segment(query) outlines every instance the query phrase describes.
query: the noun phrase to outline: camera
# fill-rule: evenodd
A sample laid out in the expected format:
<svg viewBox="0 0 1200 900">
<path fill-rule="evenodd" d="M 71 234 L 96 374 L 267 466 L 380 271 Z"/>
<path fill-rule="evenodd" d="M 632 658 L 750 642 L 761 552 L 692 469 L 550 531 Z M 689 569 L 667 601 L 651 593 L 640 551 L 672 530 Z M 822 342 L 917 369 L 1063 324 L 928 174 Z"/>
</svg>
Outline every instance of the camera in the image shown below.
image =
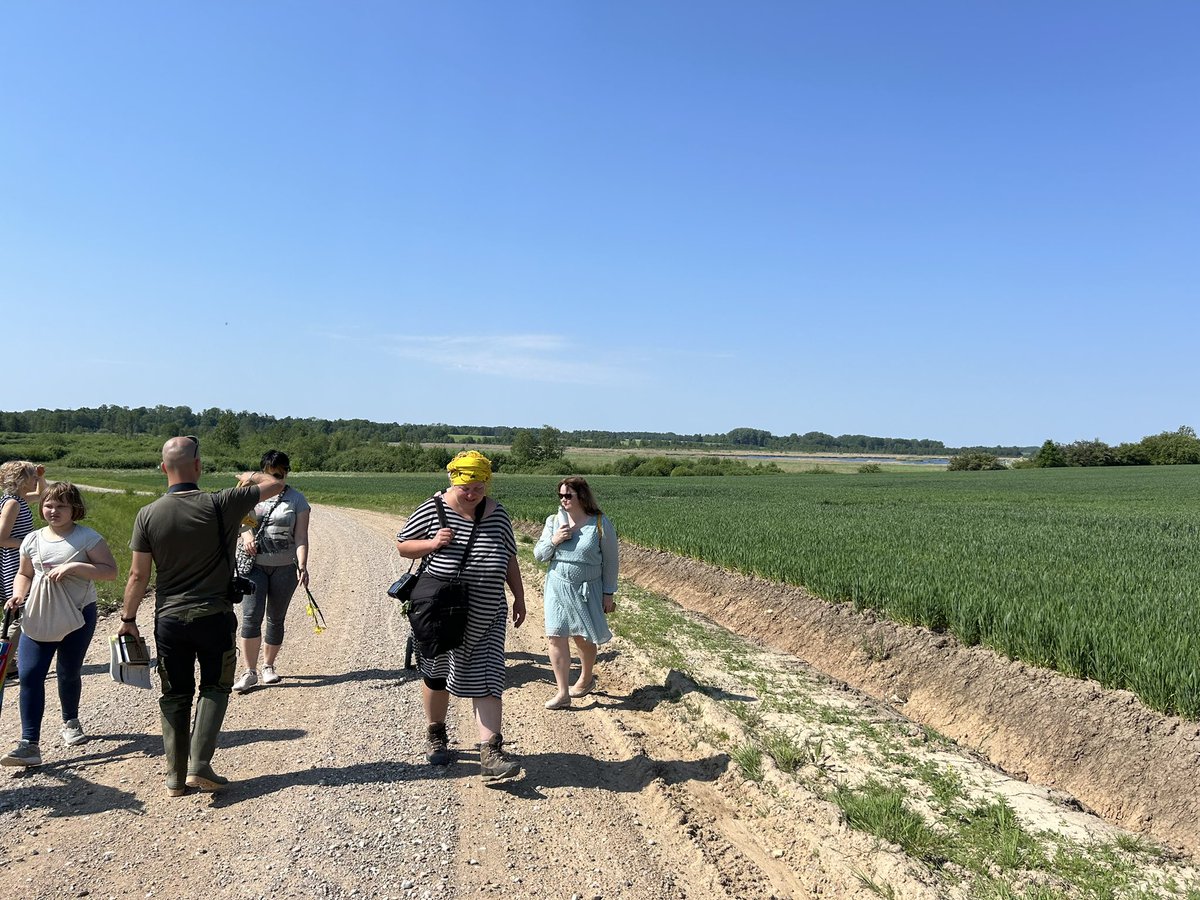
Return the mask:
<svg viewBox="0 0 1200 900">
<path fill-rule="evenodd" d="M 229 595 L 231 602 L 235 604 L 241 602 L 243 596 L 253 594 L 255 589 L 254 583 L 249 579 L 244 576 L 238 575 L 234 575 L 230 584 Z"/>
</svg>

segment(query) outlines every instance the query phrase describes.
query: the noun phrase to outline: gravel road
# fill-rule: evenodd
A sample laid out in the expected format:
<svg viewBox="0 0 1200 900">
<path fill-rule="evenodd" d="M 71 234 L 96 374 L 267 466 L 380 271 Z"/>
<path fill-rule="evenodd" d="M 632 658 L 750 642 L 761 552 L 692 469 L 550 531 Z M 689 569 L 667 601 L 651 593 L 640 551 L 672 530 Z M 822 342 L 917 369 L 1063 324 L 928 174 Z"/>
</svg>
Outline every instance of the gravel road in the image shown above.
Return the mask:
<svg viewBox="0 0 1200 900">
<path fill-rule="evenodd" d="M 481 897 L 645 900 L 879 896 L 868 884 L 885 884 L 896 898 L 944 897 L 919 866 L 895 850 L 846 827 L 835 809 L 792 783 L 769 776 L 753 784 L 705 736 L 739 728 L 713 696 L 745 698 L 752 689 L 714 659 L 703 692 L 617 640 L 600 655 L 601 691 L 567 711 L 549 712 L 541 706 L 552 690 L 541 620 L 539 572 L 525 572 L 530 619 L 510 635 L 504 733 L 508 747 L 525 762 L 525 778 L 498 788 L 480 784 L 470 703 L 453 703 L 449 726 L 458 761 L 444 770 L 425 765 L 418 681 L 401 667 L 407 624 L 382 591 L 405 568 L 392 543 L 401 519 L 377 513 L 316 506 L 312 518 L 312 587 L 330 627 L 316 635 L 299 597 L 294 601 L 279 667 L 283 683 L 233 697 L 214 766 L 235 781 L 224 793 L 166 796 L 156 692 L 115 685 L 107 676 L 108 637 L 117 620 L 102 620 L 87 660 L 81 718 L 92 739 L 78 748 L 57 742 L 57 700 L 50 682 L 41 768 L 0 771 L 0 895 L 21 897 L 305 898 L 316 897 L 427 898 Z M 874 710 L 866 697 L 805 674 L 798 659 L 746 645 L 792 689 L 836 694 L 831 703 Z M 16 686 L 9 687 L 0 731 L 7 741 L 19 732 Z M 872 710 L 880 723 L 895 716 Z"/>
</svg>

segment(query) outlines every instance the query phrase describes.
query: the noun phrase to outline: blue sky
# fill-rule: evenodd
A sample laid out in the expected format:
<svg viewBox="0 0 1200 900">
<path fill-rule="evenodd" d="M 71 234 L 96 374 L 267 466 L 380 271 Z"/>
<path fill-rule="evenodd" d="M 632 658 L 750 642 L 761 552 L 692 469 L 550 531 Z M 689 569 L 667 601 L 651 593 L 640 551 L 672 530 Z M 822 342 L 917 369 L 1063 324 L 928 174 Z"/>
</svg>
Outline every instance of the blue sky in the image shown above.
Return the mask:
<svg viewBox="0 0 1200 900">
<path fill-rule="evenodd" d="M 1097 437 L 1115 443 L 1188 424 L 1200 427 L 1194 369 L 1200 221 L 1199 6 L 1193 3 L 732 2 L 260 3 L 70 3 L 6 5 L 0 26 L 0 295 L 7 314 L 5 409 L 164 404 L 334 418 L 691 432 L 747 427 L 942 439 L 949 445 L 1029 444 Z"/>
</svg>

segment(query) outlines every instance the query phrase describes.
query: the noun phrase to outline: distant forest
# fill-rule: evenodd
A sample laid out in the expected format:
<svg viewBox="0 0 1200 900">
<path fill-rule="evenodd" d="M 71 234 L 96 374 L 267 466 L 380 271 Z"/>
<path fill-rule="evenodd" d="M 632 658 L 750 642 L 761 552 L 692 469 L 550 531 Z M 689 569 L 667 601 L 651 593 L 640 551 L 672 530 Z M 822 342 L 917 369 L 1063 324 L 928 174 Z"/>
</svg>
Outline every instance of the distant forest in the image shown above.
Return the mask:
<svg viewBox="0 0 1200 900">
<path fill-rule="evenodd" d="M 1037 447 L 948 448 L 937 440 L 850 435 L 834 436 L 820 432 L 776 436 L 765 430 L 739 427 L 723 434 L 678 434 L 671 432 L 561 431 L 548 425 L 536 430 L 505 426 L 377 423 L 362 419 L 277 418 L 269 415 L 212 408 L 200 411 L 160 405 L 152 408 L 111 406 L 70 410 L 32 410 L 0 413 L 0 459 L 27 458 L 74 468 L 138 468 L 156 463 L 163 438 L 188 433 L 200 437 L 207 465 L 223 469 L 256 467 L 260 454 L 270 447 L 288 452 L 299 471 L 433 471 L 445 466 L 453 452 L 440 444 L 492 444 L 510 448 L 493 456 L 498 470 L 566 474 L 585 471 L 562 456 L 566 447 L 629 450 L 629 455 L 588 471 L 598 474 L 765 474 L 778 471 L 769 461 L 756 465 L 722 456 L 682 463 L 652 456 L 652 452 L 678 448 L 696 453 L 736 450 L 946 456 L 970 450 L 1017 458 Z"/>
<path fill-rule="evenodd" d="M 277 418 L 273 416 L 212 408 L 194 412 L 188 407 L 158 406 L 152 408 L 109 406 L 71 410 L 32 410 L 0 413 L 0 432 L 29 433 L 103 433 L 127 437 L 146 435 L 165 437 L 177 434 L 217 432 L 249 438 L 263 432 L 295 429 L 302 434 L 343 435 L 357 441 L 395 443 L 487 443 L 510 445 L 519 432 L 533 430 L 507 426 L 378 423 L 362 419 Z M 836 436 L 816 431 L 778 436 L 762 429 L 736 428 L 724 434 L 582 430 L 557 432 L 565 445 L 585 448 L 686 449 L 743 449 L 803 452 L 901 454 L 942 456 L 969 450 L 987 451 L 1003 456 L 1021 456 L 1038 448 L 1010 446 L 951 448 L 939 440 L 851 435 Z"/>
</svg>

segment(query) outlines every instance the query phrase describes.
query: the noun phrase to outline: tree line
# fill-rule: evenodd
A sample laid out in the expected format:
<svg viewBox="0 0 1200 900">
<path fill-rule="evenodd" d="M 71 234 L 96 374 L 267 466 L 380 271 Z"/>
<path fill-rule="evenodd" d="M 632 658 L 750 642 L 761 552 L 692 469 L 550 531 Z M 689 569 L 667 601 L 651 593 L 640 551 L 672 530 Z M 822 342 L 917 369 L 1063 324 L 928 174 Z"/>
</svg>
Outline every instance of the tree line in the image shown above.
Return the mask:
<svg viewBox="0 0 1200 900">
<path fill-rule="evenodd" d="M 1200 442 L 1193 427 L 1184 425 L 1173 431 L 1167 431 L 1145 437 L 1137 442 L 1124 442 L 1114 447 L 1098 439 L 1078 440 L 1065 445 L 1048 438 L 1034 454 L 1013 463 L 1012 468 L 1040 468 L 1200 464 Z M 965 452 L 952 457 L 949 470 L 983 470 L 1009 468 L 995 455 L 983 452 Z"/>
<path fill-rule="evenodd" d="M 254 435 L 274 429 L 297 430 L 306 434 L 340 435 L 344 439 L 413 444 L 446 443 L 511 445 L 524 431 L 537 434 L 537 430 L 508 426 L 379 423 L 361 419 L 278 418 L 258 413 L 210 408 L 196 412 L 185 406 L 128 407 L 107 405 L 94 408 L 0 412 L 0 432 L 27 433 L 104 433 L 132 438 L 139 435 L 166 437 L 178 434 L 200 434 L 219 430 L 224 437 L 253 440 Z M 743 449 L 825 453 L 873 453 L 942 456 L 956 451 L 938 440 L 855 435 L 836 436 L 816 431 L 777 436 L 766 430 L 741 427 L 719 434 L 590 430 L 558 431 L 562 444 L 583 448 L 646 450 L 679 448 L 693 451 Z M 971 449 L 988 450 L 999 455 L 1015 456 L 1033 448 L 997 447 Z"/>
</svg>

